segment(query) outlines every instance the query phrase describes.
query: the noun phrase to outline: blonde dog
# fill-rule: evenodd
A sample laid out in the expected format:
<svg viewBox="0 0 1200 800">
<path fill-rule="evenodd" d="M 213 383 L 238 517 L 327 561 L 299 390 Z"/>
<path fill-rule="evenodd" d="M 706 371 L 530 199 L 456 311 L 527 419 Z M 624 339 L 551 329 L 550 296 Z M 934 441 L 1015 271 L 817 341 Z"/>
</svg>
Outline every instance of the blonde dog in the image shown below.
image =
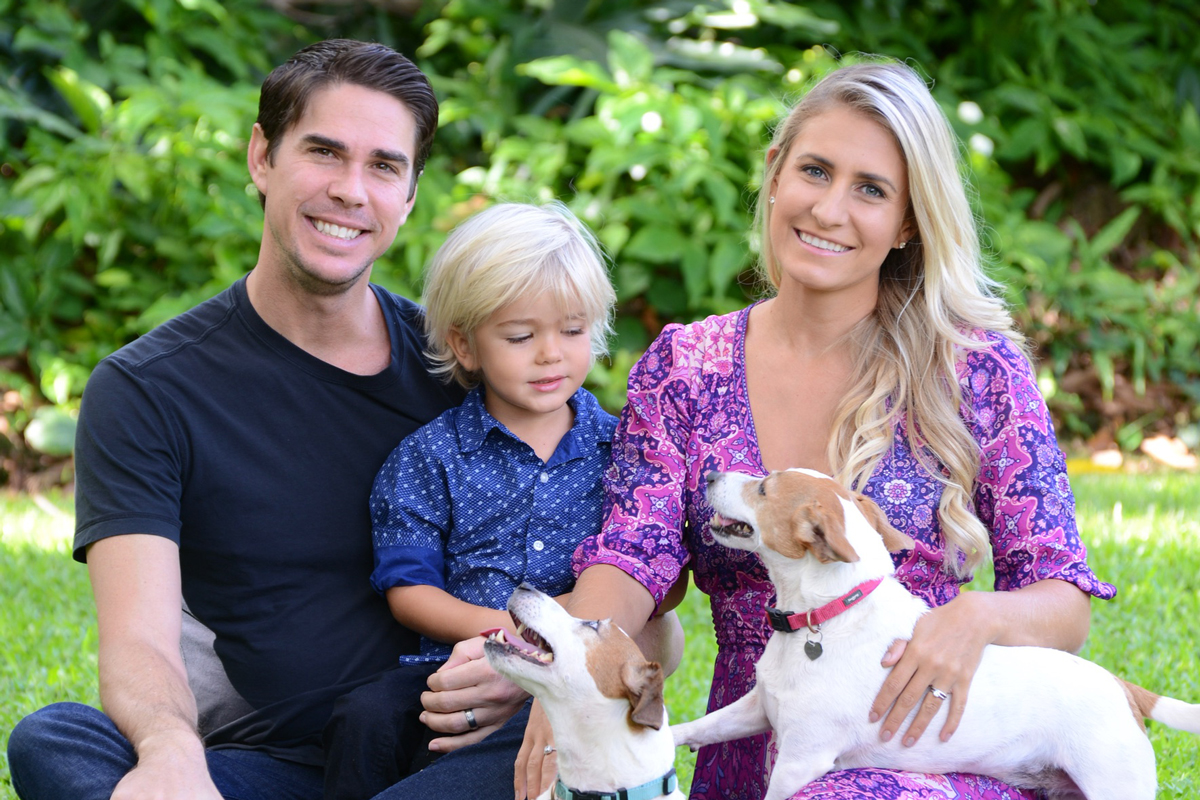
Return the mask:
<svg viewBox="0 0 1200 800">
<path fill-rule="evenodd" d="M 558 755 L 558 781 L 539 800 L 656 800 L 683 800 L 673 766 L 675 752 L 663 698 L 663 674 L 659 663 L 646 661 L 636 643 L 611 621 L 584 621 L 571 616 L 552 598 L 524 584 L 511 595 L 507 609 L 518 627 L 516 638 L 500 629 L 487 632 L 484 652 L 493 669 L 539 699 L 550 722 Z"/>
<path fill-rule="evenodd" d="M 1200 707 L 1157 695 L 1117 678 L 1093 663 L 1056 649 L 988 646 L 971 684 L 971 696 L 954 737 L 947 742 L 926 734 L 911 747 L 879 740 L 880 723 L 868 723 L 869 709 L 887 673 L 880 659 L 893 640 L 910 638 L 916 621 L 929 608 L 897 582 L 889 553 L 913 547 L 912 539 L 895 530 L 872 500 L 843 488 L 829 477 L 809 470 L 790 470 L 759 479 L 733 472 L 708 475 L 708 500 L 717 513 L 710 526 L 715 539 L 728 546 L 758 553 L 770 573 L 781 609 L 812 609 L 803 613 L 769 610 L 774 630 L 756 667 L 757 684 L 744 698 L 705 717 L 672 727 L 676 744 L 695 747 L 773 730 L 778 752 L 766 800 L 782 800 L 832 769 L 872 767 L 931 773 L 964 772 L 991 775 L 1016 786 L 1046 791 L 1051 797 L 1096 800 L 1152 800 L 1156 791 L 1155 755 L 1144 731 L 1143 717 L 1192 733 L 1200 733 Z M 944 701 L 930 728 L 940 727 L 950 705 Z"/>
</svg>

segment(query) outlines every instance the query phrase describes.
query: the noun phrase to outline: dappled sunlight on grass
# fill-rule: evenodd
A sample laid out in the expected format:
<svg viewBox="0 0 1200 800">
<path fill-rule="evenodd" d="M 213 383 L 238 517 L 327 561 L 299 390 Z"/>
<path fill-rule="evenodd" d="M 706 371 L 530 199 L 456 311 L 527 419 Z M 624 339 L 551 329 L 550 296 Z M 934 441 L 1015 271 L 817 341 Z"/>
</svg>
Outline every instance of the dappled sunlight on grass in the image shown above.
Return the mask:
<svg viewBox="0 0 1200 800">
<path fill-rule="evenodd" d="M 1106 542 L 1115 544 L 1169 546 L 1200 552 L 1200 474 L 1164 473 L 1143 476 L 1131 475 L 1085 475 L 1071 478 L 1078 500 L 1079 529 L 1087 544 Z"/>
<path fill-rule="evenodd" d="M 0 549 L 11 549 L 31 547 L 46 551 L 69 552 L 74 530 L 74 517 L 73 502 L 69 495 L 57 491 L 52 493 L 33 496 L 27 495 L 13 495 L 0 497 L 0 507 L 4 511 L 0 519 Z"/>
</svg>

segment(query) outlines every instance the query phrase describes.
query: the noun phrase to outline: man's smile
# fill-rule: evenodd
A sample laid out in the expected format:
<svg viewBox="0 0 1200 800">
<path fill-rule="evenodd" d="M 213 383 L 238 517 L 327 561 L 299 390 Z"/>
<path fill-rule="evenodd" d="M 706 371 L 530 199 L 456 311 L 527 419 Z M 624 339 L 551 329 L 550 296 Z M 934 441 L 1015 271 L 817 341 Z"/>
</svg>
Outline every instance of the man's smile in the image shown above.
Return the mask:
<svg viewBox="0 0 1200 800">
<path fill-rule="evenodd" d="M 361 235 L 364 231 L 356 228 L 345 227 L 314 218 L 310 218 L 315 228 L 322 233 L 340 239 L 349 241 L 354 239 Z"/>
</svg>

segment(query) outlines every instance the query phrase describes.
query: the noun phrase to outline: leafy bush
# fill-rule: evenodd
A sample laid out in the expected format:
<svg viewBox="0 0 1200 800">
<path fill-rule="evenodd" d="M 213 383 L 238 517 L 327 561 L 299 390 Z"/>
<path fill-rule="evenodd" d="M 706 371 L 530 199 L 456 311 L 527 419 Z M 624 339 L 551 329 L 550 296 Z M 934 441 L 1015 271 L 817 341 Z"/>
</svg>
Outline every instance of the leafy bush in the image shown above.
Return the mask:
<svg viewBox="0 0 1200 800">
<path fill-rule="evenodd" d="M 352 5 L 334 8 L 323 27 L 306 28 L 252 0 L 116 0 L 0 0 L 0 248 L 0 484 L 61 463 L 29 449 L 26 433 L 39 405 L 53 404 L 69 419 L 91 369 L 100 358 L 157 323 L 219 290 L 254 265 L 262 221 L 243 161 L 262 75 L 304 42 L 335 34 L 382 40 L 416 57 L 443 100 L 440 131 L 414 213 L 372 278 L 397 291 L 416 297 L 423 266 L 454 223 L 497 199 L 563 199 L 596 230 L 612 256 L 620 301 L 617 354 L 593 373 L 592 385 L 610 408 L 623 404 L 625 372 L 663 323 L 736 309 L 754 295 L 749 210 L 770 125 L 807 81 L 835 64 L 837 52 L 870 51 L 910 59 L 931 77 L 935 92 L 966 146 L 994 269 L 1022 326 L 1040 346 L 1043 386 L 1066 434 L 1133 448 L 1149 430 L 1200 435 L 1200 322 L 1196 299 L 1200 281 L 1200 24 L 1184 2 L 1021 0 L 970 8 L 936 0 L 786 3 L 763 0 L 608 0 L 455 0 L 423 3 L 414 20 Z"/>
</svg>

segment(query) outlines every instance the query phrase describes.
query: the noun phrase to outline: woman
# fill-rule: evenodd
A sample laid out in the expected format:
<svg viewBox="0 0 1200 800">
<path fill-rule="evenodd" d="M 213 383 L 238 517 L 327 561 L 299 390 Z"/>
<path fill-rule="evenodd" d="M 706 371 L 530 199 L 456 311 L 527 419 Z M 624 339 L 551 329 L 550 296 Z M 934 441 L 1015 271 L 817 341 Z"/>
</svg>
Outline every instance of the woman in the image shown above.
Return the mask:
<svg viewBox="0 0 1200 800">
<path fill-rule="evenodd" d="M 704 497 L 704 475 L 713 469 L 758 474 L 797 466 L 824 471 L 872 497 L 917 546 L 897 556 L 897 577 L 936 608 L 919 622 L 910 642 L 896 642 L 882 662 L 892 669 L 872 709 L 885 737 L 918 738 L 942 703 L 951 703 L 946 725 L 928 735 L 952 736 L 985 644 L 1031 644 L 1077 651 L 1088 633 L 1089 595 L 1109 599 L 1116 591 L 1093 576 L 1075 528 L 1073 500 L 1053 429 L 1013 322 L 983 277 L 975 227 L 959 172 L 955 139 L 944 116 L 915 72 L 900 63 L 869 63 L 839 68 L 814 87 L 779 127 L 769 149 L 757 215 L 762 241 L 762 268 L 776 293 L 743 311 L 665 330 L 631 373 L 628 403 L 612 447 L 614 462 L 606 478 L 605 529 L 575 554 L 581 575 L 569 610 L 583 618 L 611 617 L 636 632 L 689 566 L 700 589 L 711 595 L 718 646 L 709 710 L 727 705 L 752 687 L 754 665 L 770 632 L 763 613 L 774 593 L 758 557 L 714 544 L 705 527 L 712 513 Z M 874 770 L 833 772 L 796 795 L 801 798 L 1033 798 L 984 776 L 930 776 Z M 692 788 L 692 798 L 760 798 L 765 787 L 769 737 L 762 736 L 701 749 Z M 997 593 L 958 592 L 990 551 L 995 557 Z M 921 710 L 906 729 L 900 724 L 918 704 Z M 542 744 L 529 733 L 526 751 Z"/>
</svg>

